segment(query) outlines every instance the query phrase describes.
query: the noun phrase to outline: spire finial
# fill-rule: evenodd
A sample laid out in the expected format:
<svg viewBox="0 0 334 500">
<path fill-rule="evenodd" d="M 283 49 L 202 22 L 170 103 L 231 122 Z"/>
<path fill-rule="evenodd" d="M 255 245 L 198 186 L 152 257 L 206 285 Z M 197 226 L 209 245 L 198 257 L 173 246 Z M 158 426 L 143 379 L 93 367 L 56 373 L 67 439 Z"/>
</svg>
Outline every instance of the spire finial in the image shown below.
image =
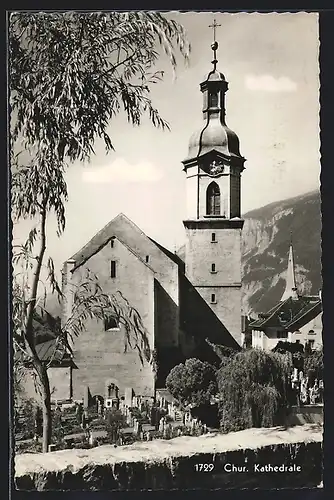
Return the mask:
<svg viewBox="0 0 334 500">
<path fill-rule="evenodd" d="M 211 47 L 214 52 L 214 58 L 212 62 L 212 63 L 214 67 L 214 72 L 216 69 L 217 63 L 218 61 L 216 52 L 218 48 L 218 43 L 216 40 L 216 28 L 222 26 L 218 24 L 217 23 L 215 18 L 212 25 L 209 25 L 210 28 L 213 28 L 213 42 L 211 46 Z"/>
</svg>

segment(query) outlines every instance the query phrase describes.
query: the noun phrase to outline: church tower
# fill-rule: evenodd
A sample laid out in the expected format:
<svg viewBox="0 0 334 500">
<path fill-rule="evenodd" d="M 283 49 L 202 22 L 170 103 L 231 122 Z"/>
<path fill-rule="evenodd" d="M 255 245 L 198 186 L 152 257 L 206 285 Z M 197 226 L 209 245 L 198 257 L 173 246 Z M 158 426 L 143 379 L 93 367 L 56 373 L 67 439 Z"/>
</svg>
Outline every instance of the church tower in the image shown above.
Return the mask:
<svg viewBox="0 0 334 500">
<path fill-rule="evenodd" d="M 289 250 L 288 264 L 286 278 L 286 285 L 285 290 L 282 296 L 281 301 L 282 302 L 290 298 L 294 300 L 298 300 L 298 292 L 296 282 L 295 274 L 294 255 L 292 240 L 292 236 L 291 239 Z"/>
<path fill-rule="evenodd" d="M 241 234 L 244 222 L 241 218 L 240 205 L 241 174 L 244 169 L 245 158 L 241 156 L 239 149 L 239 140 L 236 134 L 227 127 L 225 117 L 225 95 L 228 89 L 228 83 L 223 74 L 216 70 L 217 62 L 216 52 L 218 47 L 215 35 L 216 23 L 214 20 L 214 41 L 211 47 L 214 53 L 213 68 L 199 86 L 203 96 L 203 125 L 190 137 L 188 156 L 183 162 L 186 179 L 187 205 L 187 220 L 183 221 L 186 231 L 186 275 L 194 287 L 239 344 L 241 344 Z"/>
</svg>

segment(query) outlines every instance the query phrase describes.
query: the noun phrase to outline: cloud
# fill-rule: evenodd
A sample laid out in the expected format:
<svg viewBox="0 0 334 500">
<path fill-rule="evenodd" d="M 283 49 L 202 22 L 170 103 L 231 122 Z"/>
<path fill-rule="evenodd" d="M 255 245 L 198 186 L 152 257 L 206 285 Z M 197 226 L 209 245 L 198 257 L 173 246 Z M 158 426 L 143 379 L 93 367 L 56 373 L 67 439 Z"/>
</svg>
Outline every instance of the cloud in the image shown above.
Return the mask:
<svg viewBox="0 0 334 500">
<path fill-rule="evenodd" d="M 87 183 L 97 183 L 102 184 L 119 182 L 123 183 L 128 182 L 156 182 L 162 177 L 162 173 L 156 166 L 149 162 L 144 161 L 134 164 L 129 163 L 123 158 L 117 158 L 110 164 L 87 169 L 85 168 L 82 174 L 83 181 Z"/>
<path fill-rule="evenodd" d="M 276 78 L 271 75 L 254 75 L 250 74 L 245 77 L 245 85 L 249 90 L 271 92 L 292 92 L 297 90 L 297 84 L 289 78 L 284 76 Z"/>
</svg>

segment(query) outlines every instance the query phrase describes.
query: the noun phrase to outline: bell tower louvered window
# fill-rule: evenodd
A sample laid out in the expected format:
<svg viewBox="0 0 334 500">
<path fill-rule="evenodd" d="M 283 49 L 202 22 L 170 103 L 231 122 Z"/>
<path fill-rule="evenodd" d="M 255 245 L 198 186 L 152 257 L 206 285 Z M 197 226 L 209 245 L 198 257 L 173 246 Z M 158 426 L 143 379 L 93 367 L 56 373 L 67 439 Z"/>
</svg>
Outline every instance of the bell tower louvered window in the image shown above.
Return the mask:
<svg viewBox="0 0 334 500">
<path fill-rule="evenodd" d="M 218 184 L 215 182 L 213 182 L 208 186 L 207 191 L 207 200 L 206 198 L 207 215 L 220 215 L 220 204 L 221 206 L 220 199 L 220 190 Z"/>
</svg>

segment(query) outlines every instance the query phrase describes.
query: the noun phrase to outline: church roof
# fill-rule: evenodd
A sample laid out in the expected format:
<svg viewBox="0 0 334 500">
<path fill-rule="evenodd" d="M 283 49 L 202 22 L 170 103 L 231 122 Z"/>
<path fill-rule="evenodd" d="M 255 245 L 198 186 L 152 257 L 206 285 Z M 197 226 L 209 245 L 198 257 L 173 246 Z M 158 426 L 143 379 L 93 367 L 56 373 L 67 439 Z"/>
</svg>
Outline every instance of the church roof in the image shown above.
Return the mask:
<svg viewBox="0 0 334 500">
<path fill-rule="evenodd" d="M 239 139 L 235 132 L 234 132 L 218 119 L 211 119 L 209 122 L 203 125 L 193 133 L 189 141 L 188 160 L 200 156 L 202 156 L 211 151 L 216 151 L 228 157 L 234 157 L 241 158 L 239 147 Z"/>
<path fill-rule="evenodd" d="M 57 340 L 58 339 L 55 338 L 45 341 L 39 343 L 35 346 L 37 355 L 42 362 L 50 362 L 54 365 L 62 364 L 69 361 L 71 362 L 71 358 L 70 354 L 66 350 L 66 348 L 62 345 L 57 345 Z M 23 358 L 23 355 L 21 351 L 15 352 L 15 358 L 18 360 Z"/>
<path fill-rule="evenodd" d="M 178 257 L 149 237 L 134 223 L 126 216 L 121 212 L 105 226 L 83 247 L 70 258 L 75 261 L 74 269 L 78 268 L 88 260 L 91 256 L 95 254 L 114 237 L 115 237 L 133 253 L 150 269 L 154 272 L 156 271 L 152 265 L 146 262 L 145 256 L 150 254 L 152 247 L 157 249 L 174 262 L 180 264 Z"/>
<path fill-rule="evenodd" d="M 254 330 L 263 330 L 272 327 L 281 328 L 288 331 L 296 331 L 320 314 L 322 310 L 322 302 L 319 296 L 299 296 L 297 300 L 291 297 L 278 303 L 266 313 L 259 314 L 259 318 L 251 323 L 250 323 L 249 327 Z"/>
<path fill-rule="evenodd" d="M 41 361 L 49 361 L 53 356 L 53 361 L 58 362 L 63 361 L 65 357 L 69 357 L 64 346 L 57 346 L 57 342 L 55 338 L 51 340 L 47 341 L 37 345 L 36 347 L 36 351 Z"/>
<path fill-rule="evenodd" d="M 172 260 L 178 265 L 184 265 L 184 262 L 177 253 L 173 253 L 151 238 L 149 238 L 164 254 Z"/>
</svg>

